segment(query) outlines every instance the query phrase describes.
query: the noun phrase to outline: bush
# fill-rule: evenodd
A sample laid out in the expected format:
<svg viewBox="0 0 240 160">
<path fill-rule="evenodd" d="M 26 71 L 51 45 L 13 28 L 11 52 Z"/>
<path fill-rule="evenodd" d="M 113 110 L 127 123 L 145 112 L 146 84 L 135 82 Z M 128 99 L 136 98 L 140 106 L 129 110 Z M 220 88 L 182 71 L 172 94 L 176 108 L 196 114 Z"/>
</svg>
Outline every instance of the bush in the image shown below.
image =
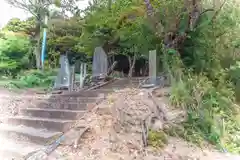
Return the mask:
<svg viewBox="0 0 240 160">
<path fill-rule="evenodd" d="M 29 60 L 28 59 L 28 54 L 30 42 L 29 41 L 26 37 L 21 36 L 17 36 L 9 34 L 5 34 L 5 37 L 0 39 L 0 74 L 2 74 L 16 76 L 18 72 L 22 69 L 26 68 L 27 65 Z"/>
<path fill-rule="evenodd" d="M 239 103 L 240 101 L 240 62 L 239 60 L 236 64 L 231 66 L 229 70 L 229 78 L 234 85 L 235 87 L 236 99 Z"/>
<path fill-rule="evenodd" d="M 187 70 L 183 72 L 189 74 L 182 74 L 181 78 L 177 81 L 172 80 L 171 94 L 170 98 L 171 102 L 174 106 L 183 108 L 187 110 L 188 116 L 187 121 L 182 124 L 183 128 L 183 133 L 178 132 L 178 135 L 188 140 L 195 142 L 201 143 L 201 140 L 206 140 L 212 144 L 216 145 L 218 148 L 234 152 L 240 153 L 240 147 L 239 143 L 240 139 L 238 136 L 240 136 L 239 123 L 240 122 L 237 118 L 239 115 L 239 110 L 235 103 L 234 86 L 229 80 L 228 82 L 229 70 L 227 69 L 223 69 L 219 71 L 215 71 L 215 79 L 211 80 L 206 74 L 195 74 L 194 72 Z"/>
<path fill-rule="evenodd" d="M 19 74 L 16 80 L 13 81 L 8 85 L 12 86 L 12 85 L 18 88 L 28 88 L 41 87 L 45 87 L 47 88 L 53 85 L 55 78 L 57 73 L 56 70 L 45 71 L 35 70 L 31 70 L 29 71 L 25 71 Z"/>
<path fill-rule="evenodd" d="M 203 140 L 215 145 L 221 150 L 231 152 L 240 153 L 240 130 L 239 107 L 236 103 L 236 99 L 239 100 L 240 84 L 240 69 L 238 60 L 239 58 L 239 53 L 237 53 L 238 42 L 240 30 L 239 29 L 240 20 L 239 19 L 240 11 L 232 1 L 228 1 L 218 13 L 210 12 L 205 13 L 200 20 L 200 27 L 198 27 L 194 30 L 189 32 L 188 38 L 184 43 L 178 54 L 174 56 L 164 52 L 165 57 L 163 60 L 165 70 L 167 70 L 171 77 L 171 94 L 170 99 L 171 103 L 177 107 L 187 110 L 187 121 L 181 124 L 183 129 L 175 128 L 177 135 L 182 137 L 187 140 L 198 143 L 202 143 Z"/>
<path fill-rule="evenodd" d="M 148 136 L 148 141 L 149 145 L 150 145 L 155 148 L 163 148 L 168 142 L 166 134 L 162 131 L 154 131 L 150 130 Z"/>
</svg>

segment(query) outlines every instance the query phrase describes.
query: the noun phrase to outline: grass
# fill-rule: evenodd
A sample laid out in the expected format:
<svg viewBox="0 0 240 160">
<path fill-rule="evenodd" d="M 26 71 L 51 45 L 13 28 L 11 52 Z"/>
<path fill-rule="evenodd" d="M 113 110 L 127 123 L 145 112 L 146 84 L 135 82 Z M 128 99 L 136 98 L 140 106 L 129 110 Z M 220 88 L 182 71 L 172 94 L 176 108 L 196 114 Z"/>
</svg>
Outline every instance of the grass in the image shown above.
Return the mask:
<svg viewBox="0 0 240 160">
<path fill-rule="evenodd" d="M 188 117 L 186 122 L 182 123 L 182 125 L 177 127 L 175 126 L 165 131 L 170 135 L 184 138 L 186 140 L 202 145 L 203 142 L 206 141 L 216 146 L 219 150 L 231 152 L 236 153 L 240 153 L 240 125 L 239 112 L 239 106 L 234 105 L 235 99 L 234 87 L 226 81 L 223 80 L 224 76 L 220 76 L 214 81 L 210 80 L 207 76 L 203 75 L 188 75 L 179 81 L 175 81 L 172 86 L 172 90 L 171 94 L 170 99 L 172 103 L 175 107 L 180 107 L 188 111 Z"/>
<path fill-rule="evenodd" d="M 3 76 L 0 78 L 0 86 L 5 87 L 11 89 L 20 89 L 31 88 L 46 89 L 51 87 L 52 86 L 55 79 L 56 75 L 57 74 L 55 70 L 49 70 L 42 72 L 44 71 L 34 70 L 31 70 L 27 71 L 22 71 L 22 72 L 18 74 L 17 78 L 14 78 Z"/>
<path fill-rule="evenodd" d="M 148 144 L 153 147 L 156 148 L 162 148 L 168 143 L 167 136 L 163 131 L 156 131 L 150 130 L 148 136 Z"/>
</svg>

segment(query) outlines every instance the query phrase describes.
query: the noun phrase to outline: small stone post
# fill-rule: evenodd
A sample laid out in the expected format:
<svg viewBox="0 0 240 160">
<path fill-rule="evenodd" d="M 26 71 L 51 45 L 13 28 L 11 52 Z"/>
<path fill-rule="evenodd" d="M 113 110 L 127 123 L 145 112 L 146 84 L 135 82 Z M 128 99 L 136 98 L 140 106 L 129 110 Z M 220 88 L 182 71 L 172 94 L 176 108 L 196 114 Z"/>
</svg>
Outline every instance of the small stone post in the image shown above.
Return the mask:
<svg viewBox="0 0 240 160">
<path fill-rule="evenodd" d="M 151 84 L 156 84 L 157 74 L 156 76 L 157 72 L 156 57 L 156 50 L 153 50 L 149 51 L 149 79 Z"/>
<path fill-rule="evenodd" d="M 70 79 L 70 84 L 69 91 L 73 91 L 74 90 L 75 76 L 75 66 L 73 66 L 75 65 L 71 66 Z"/>
</svg>

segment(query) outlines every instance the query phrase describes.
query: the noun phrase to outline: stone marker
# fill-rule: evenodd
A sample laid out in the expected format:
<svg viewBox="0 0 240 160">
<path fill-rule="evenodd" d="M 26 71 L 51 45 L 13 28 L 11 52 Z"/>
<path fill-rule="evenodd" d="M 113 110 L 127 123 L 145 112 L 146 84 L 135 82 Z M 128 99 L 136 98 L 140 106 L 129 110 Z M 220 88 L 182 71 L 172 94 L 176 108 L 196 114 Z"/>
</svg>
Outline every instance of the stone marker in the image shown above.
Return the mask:
<svg viewBox="0 0 240 160">
<path fill-rule="evenodd" d="M 84 81 L 87 75 L 87 64 L 85 63 L 81 63 L 80 68 L 80 88 L 83 88 L 84 86 Z"/>
<path fill-rule="evenodd" d="M 67 89 L 70 87 L 70 67 L 69 62 L 67 56 L 67 54 L 64 54 L 60 55 L 60 65 L 61 65 L 53 88 L 56 89 L 68 88 Z"/>
<path fill-rule="evenodd" d="M 105 77 L 107 75 L 108 69 L 108 65 L 107 56 L 105 52 L 102 47 L 96 47 L 94 53 L 93 60 L 92 71 L 93 77 Z"/>
<path fill-rule="evenodd" d="M 156 57 L 156 50 L 151 50 L 153 51 L 149 51 L 149 80 L 150 84 L 156 84 L 157 74 L 156 76 L 157 72 Z"/>
</svg>

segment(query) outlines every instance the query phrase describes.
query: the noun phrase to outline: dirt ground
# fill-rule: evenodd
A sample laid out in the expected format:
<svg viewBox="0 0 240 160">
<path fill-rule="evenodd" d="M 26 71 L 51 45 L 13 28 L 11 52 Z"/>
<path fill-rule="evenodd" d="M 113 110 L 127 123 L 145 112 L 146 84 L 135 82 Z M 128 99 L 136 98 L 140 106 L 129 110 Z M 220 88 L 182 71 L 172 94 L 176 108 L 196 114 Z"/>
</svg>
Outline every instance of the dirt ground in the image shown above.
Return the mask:
<svg viewBox="0 0 240 160">
<path fill-rule="evenodd" d="M 179 138 L 168 137 L 168 143 L 163 149 L 156 149 L 149 147 L 143 147 L 141 140 L 140 132 L 136 126 L 139 119 L 143 115 L 148 112 L 147 105 L 151 105 L 145 101 L 147 98 L 144 90 L 137 90 L 127 89 L 120 92 L 116 92 L 110 95 L 91 112 L 87 113 L 83 119 L 79 120 L 84 122 L 89 125 L 89 129 L 83 136 L 78 144 L 78 147 L 61 145 L 49 156 L 48 160 L 239 160 L 240 157 L 221 153 L 211 149 L 206 148 L 202 149 Z M 22 98 L 22 96 L 35 96 L 29 91 L 14 93 L 16 92 L 10 92 L 2 89 L 0 92 L 0 116 L 14 115 L 22 107 L 26 107 L 26 104 Z M 117 119 L 121 120 L 116 113 L 112 112 L 114 107 L 120 107 L 126 113 L 130 115 L 128 118 L 123 119 L 123 122 L 129 122 L 129 124 L 119 126 Z M 116 106 L 116 102 L 120 100 L 125 102 Z M 43 96 L 41 95 L 34 95 L 37 96 Z M 16 97 L 14 98 L 8 98 L 10 97 Z"/>
<path fill-rule="evenodd" d="M 13 116 L 18 114 L 19 110 L 20 109 L 24 107 L 28 107 L 29 102 L 29 98 L 30 99 L 37 97 L 43 97 L 47 95 L 41 94 L 37 94 L 39 93 L 35 90 L 30 89 L 26 90 L 9 90 L 4 88 L 0 88 L 0 114 L 1 118 L 3 118 L 7 116 Z"/>
<path fill-rule="evenodd" d="M 124 128 L 123 124 L 120 129 L 116 121 L 117 117 L 113 113 L 112 108 L 121 97 L 132 107 L 125 108 L 122 106 L 126 112 L 134 110 L 132 117 L 138 114 L 142 111 L 147 112 L 142 103 L 145 96 L 142 90 L 135 90 L 133 91 L 128 89 L 118 93 L 114 93 L 111 95 L 92 112 L 87 114 L 85 120 L 90 128 L 82 137 L 77 149 L 72 146 L 61 146 L 55 150 L 49 158 L 49 160 L 53 160 L 57 159 L 62 160 L 235 160 L 240 159 L 240 157 L 221 153 L 211 149 L 206 148 L 202 149 L 179 138 L 168 137 L 168 143 L 163 149 L 156 149 L 149 147 L 143 147 L 141 140 L 137 131 L 132 131 L 132 128 Z M 136 123 L 137 119 L 134 120 Z"/>
</svg>

